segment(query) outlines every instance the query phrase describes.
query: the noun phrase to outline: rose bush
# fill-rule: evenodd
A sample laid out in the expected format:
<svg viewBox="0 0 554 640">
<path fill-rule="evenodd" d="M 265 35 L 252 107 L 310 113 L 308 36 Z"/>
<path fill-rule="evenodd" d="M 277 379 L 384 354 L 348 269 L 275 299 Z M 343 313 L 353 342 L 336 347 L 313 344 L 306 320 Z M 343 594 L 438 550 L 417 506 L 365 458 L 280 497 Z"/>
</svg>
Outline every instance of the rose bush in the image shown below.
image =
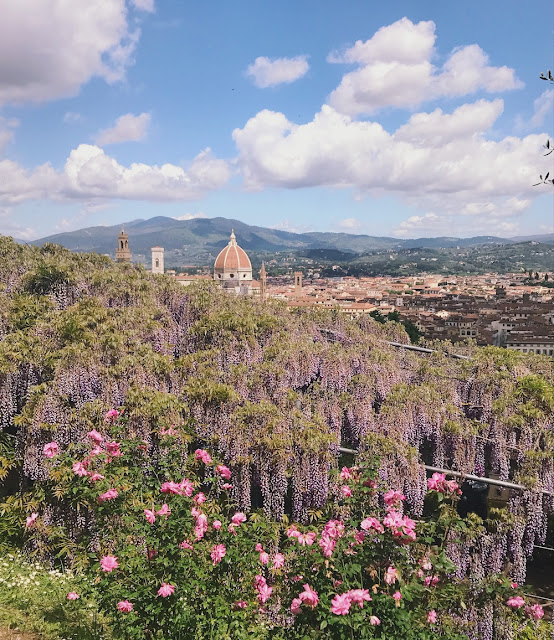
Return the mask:
<svg viewBox="0 0 554 640">
<path fill-rule="evenodd" d="M 454 544 L 471 544 L 483 526 L 478 519 L 461 520 L 457 513 L 458 485 L 435 473 L 428 482 L 433 513 L 418 522 L 408 516 L 404 506 L 405 496 L 394 488 L 381 486 L 371 465 L 334 472 L 327 509 L 312 515 L 309 523 L 275 522 L 256 512 L 248 516 L 237 509 L 230 496 L 234 471 L 203 448 L 192 448 L 183 428 L 161 427 L 157 448 L 147 447 L 143 440 L 121 436 L 128 432 L 125 412 L 111 409 L 102 426 L 88 433 L 88 442 L 69 445 L 66 450 L 51 441 L 43 449 L 50 466 L 48 479 L 39 485 L 40 501 L 30 499 L 25 521 L 29 541 L 38 553 L 63 553 L 83 574 L 82 591 L 68 594 L 69 602 L 85 595 L 93 600 L 123 638 L 212 638 L 363 639 L 367 638 L 446 639 L 508 638 L 507 630 L 518 628 L 528 633 L 542 616 L 542 608 L 526 601 L 508 575 L 494 574 L 460 580 L 447 551 Z"/>
</svg>

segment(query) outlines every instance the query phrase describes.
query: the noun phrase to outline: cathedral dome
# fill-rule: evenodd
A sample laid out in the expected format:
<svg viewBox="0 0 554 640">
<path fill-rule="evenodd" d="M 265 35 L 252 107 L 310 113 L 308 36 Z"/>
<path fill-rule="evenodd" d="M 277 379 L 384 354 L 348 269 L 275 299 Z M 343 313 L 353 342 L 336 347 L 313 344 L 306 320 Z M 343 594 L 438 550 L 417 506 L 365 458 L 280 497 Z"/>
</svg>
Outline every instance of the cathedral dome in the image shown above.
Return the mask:
<svg viewBox="0 0 554 640">
<path fill-rule="evenodd" d="M 233 231 L 230 237 L 229 244 L 221 251 L 216 259 L 214 266 L 215 270 L 229 271 L 248 270 L 252 270 L 250 259 L 244 250 L 237 244 L 235 235 Z"/>
<path fill-rule="evenodd" d="M 237 243 L 234 231 L 232 231 L 228 245 L 219 253 L 214 264 L 214 280 L 219 281 L 226 288 L 234 288 L 244 289 L 244 287 L 250 288 L 252 280 L 252 268 L 250 260 L 246 253 Z"/>
</svg>

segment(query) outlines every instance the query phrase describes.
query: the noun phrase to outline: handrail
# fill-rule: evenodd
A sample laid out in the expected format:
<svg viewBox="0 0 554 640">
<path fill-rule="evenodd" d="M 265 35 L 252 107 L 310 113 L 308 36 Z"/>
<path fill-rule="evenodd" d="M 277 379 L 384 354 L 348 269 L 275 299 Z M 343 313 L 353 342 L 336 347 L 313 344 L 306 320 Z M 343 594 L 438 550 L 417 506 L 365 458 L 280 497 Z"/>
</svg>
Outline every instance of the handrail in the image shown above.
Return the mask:
<svg viewBox="0 0 554 640">
<path fill-rule="evenodd" d="M 530 489 L 523 485 L 506 481 L 483 477 L 452 470 L 442 468 L 428 465 L 422 465 L 426 470 L 434 472 L 443 473 L 447 475 L 452 475 L 456 477 L 460 477 L 464 479 L 482 482 L 490 485 L 499 486 L 504 488 L 513 489 L 524 491 Z M 339 452 L 349 454 L 355 455 L 359 453 L 357 450 L 341 447 L 339 447 Z M 554 495 L 551 491 L 542 490 L 541 492 L 546 495 L 552 496 Z"/>
<path fill-rule="evenodd" d="M 389 341 L 384 341 L 388 344 L 392 346 L 420 352 L 425 353 L 432 353 L 437 352 L 437 350 L 421 347 L 414 345 L 395 342 Z M 460 359 L 469 360 L 470 356 L 459 354 L 450 353 L 442 352 L 449 357 Z"/>
</svg>

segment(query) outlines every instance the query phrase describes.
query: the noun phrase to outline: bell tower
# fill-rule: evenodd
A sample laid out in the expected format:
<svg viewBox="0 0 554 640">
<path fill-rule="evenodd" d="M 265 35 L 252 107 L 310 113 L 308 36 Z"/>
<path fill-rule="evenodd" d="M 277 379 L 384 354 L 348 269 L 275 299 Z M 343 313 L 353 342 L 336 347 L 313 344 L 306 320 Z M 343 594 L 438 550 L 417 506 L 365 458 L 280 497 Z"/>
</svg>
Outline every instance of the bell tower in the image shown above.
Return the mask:
<svg viewBox="0 0 554 640">
<path fill-rule="evenodd" d="M 267 297 L 267 276 L 263 260 L 260 271 L 260 296 L 264 301 Z"/>
<path fill-rule="evenodd" d="M 152 258 L 152 270 L 151 270 L 153 274 L 164 274 L 164 248 L 156 246 L 151 248 Z"/>
<path fill-rule="evenodd" d="M 300 297 L 302 293 L 303 280 L 303 276 L 302 272 L 296 271 L 294 274 L 295 297 Z"/>
<path fill-rule="evenodd" d="M 128 235 L 124 229 L 124 225 L 122 225 L 122 229 L 118 236 L 118 244 L 116 252 L 116 262 L 131 262 L 131 255 L 129 247 L 129 242 Z"/>
</svg>

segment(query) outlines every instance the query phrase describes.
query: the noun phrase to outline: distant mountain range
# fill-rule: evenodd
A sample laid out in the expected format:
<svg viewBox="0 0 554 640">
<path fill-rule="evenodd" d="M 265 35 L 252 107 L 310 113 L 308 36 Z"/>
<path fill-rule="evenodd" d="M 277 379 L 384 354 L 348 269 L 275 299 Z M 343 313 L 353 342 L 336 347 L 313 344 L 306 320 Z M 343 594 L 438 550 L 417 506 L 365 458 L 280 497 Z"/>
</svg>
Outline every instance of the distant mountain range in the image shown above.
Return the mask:
<svg viewBox="0 0 554 640">
<path fill-rule="evenodd" d="M 428 248 L 432 249 L 512 244 L 531 241 L 554 245 L 554 234 L 515 237 L 509 239 L 491 236 L 480 236 L 469 238 L 442 237 L 409 239 L 325 232 L 294 233 L 282 230 L 249 225 L 237 220 L 222 218 L 199 218 L 183 221 L 168 217 L 159 216 L 146 220 L 136 220 L 125 224 L 133 259 L 137 261 L 149 261 L 151 246 L 163 246 L 166 252 L 166 266 L 192 264 L 208 264 L 228 242 L 231 229 L 235 230 L 238 242 L 247 251 L 258 253 L 294 252 L 326 249 L 339 251 L 351 254 L 360 254 L 377 251 L 417 248 Z M 93 252 L 114 255 L 121 225 L 91 227 L 46 237 L 30 242 L 36 246 L 48 242 L 59 244 L 73 251 Z"/>
</svg>

